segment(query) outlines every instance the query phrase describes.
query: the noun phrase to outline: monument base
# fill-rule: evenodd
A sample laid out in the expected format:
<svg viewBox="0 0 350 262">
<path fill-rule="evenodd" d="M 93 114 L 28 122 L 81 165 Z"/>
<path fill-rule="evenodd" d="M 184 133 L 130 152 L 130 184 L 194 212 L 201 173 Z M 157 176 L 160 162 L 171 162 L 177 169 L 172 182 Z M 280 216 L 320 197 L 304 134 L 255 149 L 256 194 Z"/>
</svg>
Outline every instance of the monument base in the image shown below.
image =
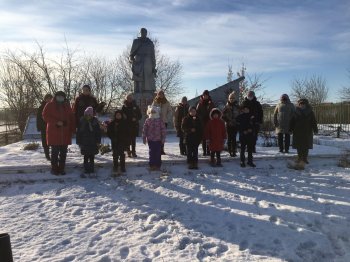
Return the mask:
<svg viewBox="0 0 350 262">
<path fill-rule="evenodd" d="M 147 111 L 148 105 L 151 105 L 153 101 L 155 94 L 154 92 L 144 92 L 140 93 L 134 93 L 133 96 L 136 103 L 139 107 L 141 111 L 142 117 L 142 118 L 139 123 L 140 130 L 139 134 L 143 133 L 142 132 L 143 125 L 146 118 L 148 118 Z"/>
</svg>

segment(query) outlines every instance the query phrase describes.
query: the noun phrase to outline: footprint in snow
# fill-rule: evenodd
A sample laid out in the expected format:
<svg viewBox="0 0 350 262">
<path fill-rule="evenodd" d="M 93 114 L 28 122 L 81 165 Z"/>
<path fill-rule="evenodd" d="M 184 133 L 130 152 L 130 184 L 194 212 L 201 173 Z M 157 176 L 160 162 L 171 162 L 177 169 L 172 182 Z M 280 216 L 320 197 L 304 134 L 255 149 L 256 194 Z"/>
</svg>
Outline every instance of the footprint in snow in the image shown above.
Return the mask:
<svg viewBox="0 0 350 262">
<path fill-rule="evenodd" d="M 126 259 L 128 257 L 129 253 L 129 248 L 127 247 L 123 247 L 120 249 L 120 253 L 121 259 Z"/>
<path fill-rule="evenodd" d="M 248 249 L 249 244 L 247 240 L 242 240 L 244 241 L 240 242 L 239 246 L 239 250 L 242 251 L 246 250 L 247 249 Z"/>
</svg>

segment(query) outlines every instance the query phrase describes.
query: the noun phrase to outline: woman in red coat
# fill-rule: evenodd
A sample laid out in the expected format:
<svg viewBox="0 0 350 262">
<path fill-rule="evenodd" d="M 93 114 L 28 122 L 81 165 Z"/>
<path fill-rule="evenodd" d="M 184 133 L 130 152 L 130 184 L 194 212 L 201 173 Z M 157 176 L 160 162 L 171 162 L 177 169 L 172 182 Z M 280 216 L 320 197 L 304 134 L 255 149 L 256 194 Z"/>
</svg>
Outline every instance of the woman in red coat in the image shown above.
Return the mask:
<svg viewBox="0 0 350 262">
<path fill-rule="evenodd" d="M 65 175 L 64 167 L 65 168 L 66 157 L 68 145 L 71 145 L 72 135 L 75 130 L 75 121 L 73 113 L 71 107 L 69 103 L 66 99 L 66 95 L 63 91 L 59 91 L 55 93 L 54 97 L 51 102 L 47 103 L 44 109 L 42 114 L 43 118 L 47 124 L 46 134 L 47 136 L 47 144 L 52 147 L 51 154 L 51 173 L 55 175 Z"/>
<path fill-rule="evenodd" d="M 206 125 L 205 136 L 207 144 L 209 144 L 210 154 L 211 157 L 210 162 L 212 166 L 222 166 L 221 161 L 221 152 L 224 148 L 225 141 L 227 137 L 225 125 L 225 122 L 221 119 L 222 115 L 221 111 L 217 108 L 213 108 L 210 113 L 210 119 Z M 216 160 L 216 164 L 215 161 L 215 154 L 217 159 Z"/>
</svg>

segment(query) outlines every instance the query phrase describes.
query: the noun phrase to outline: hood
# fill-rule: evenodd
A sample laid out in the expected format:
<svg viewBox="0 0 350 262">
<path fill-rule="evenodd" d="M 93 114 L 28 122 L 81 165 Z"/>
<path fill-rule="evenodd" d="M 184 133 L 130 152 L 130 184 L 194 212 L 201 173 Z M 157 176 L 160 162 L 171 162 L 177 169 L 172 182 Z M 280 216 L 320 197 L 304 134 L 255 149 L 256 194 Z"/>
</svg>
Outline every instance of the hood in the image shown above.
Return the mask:
<svg viewBox="0 0 350 262">
<path fill-rule="evenodd" d="M 219 119 L 221 119 L 222 115 L 222 113 L 219 108 L 213 108 L 210 112 L 209 116 L 211 120 L 212 118 L 213 120 L 212 115 L 217 112 L 219 113 Z"/>
<path fill-rule="evenodd" d="M 148 117 L 153 119 L 160 118 L 160 108 L 156 106 L 149 105 L 147 111 L 147 115 L 150 116 Z"/>
</svg>

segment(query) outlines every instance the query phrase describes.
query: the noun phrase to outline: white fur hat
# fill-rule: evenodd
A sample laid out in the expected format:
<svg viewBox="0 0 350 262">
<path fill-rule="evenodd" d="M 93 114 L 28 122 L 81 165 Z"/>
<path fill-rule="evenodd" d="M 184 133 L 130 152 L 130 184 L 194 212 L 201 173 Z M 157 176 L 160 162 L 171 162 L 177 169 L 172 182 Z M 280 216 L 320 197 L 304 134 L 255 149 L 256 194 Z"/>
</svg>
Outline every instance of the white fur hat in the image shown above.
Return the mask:
<svg viewBox="0 0 350 262">
<path fill-rule="evenodd" d="M 156 106 L 150 105 L 148 105 L 147 114 L 149 117 L 150 118 L 159 118 L 160 116 L 160 108 Z"/>
</svg>

